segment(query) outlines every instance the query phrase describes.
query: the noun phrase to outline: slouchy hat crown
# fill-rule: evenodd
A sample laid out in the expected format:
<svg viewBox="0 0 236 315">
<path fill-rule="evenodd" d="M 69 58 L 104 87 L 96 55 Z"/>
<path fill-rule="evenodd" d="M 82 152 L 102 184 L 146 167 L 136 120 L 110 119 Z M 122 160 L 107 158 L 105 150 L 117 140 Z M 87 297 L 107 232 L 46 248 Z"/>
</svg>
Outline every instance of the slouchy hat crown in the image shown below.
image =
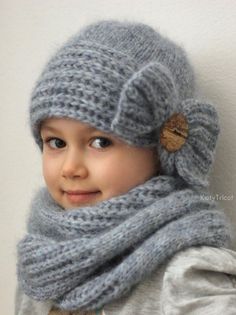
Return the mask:
<svg viewBox="0 0 236 315">
<path fill-rule="evenodd" d="M 207 176 L 213 161 L 215 147 L 219 129 L 218 116 L 213 106 L 194 99 L 194 73 L 183 48 L 161 34 L 156 30 L 146 24 L 135 22 L 108 20 L 93 23 L 83 28 L 66 42 L 50 59 L 43 70 L 32 92 L 30 108 L 30 119 L 32 134 L 42 150 L 42 141 L 40 135 L 40 126 L 45 119 L 53 117 L 65 117 L 79 120 L 105 132 L 112 133 L 131 145 L 151 147 L 156 147 L 159 155 L 163 174 L 179 176 L 191 185 L 207 186 Z M 182 143 L 174 140 L 182 138 Z M 173 145 L 164 145 L 170 141 Z"/>
</svg>

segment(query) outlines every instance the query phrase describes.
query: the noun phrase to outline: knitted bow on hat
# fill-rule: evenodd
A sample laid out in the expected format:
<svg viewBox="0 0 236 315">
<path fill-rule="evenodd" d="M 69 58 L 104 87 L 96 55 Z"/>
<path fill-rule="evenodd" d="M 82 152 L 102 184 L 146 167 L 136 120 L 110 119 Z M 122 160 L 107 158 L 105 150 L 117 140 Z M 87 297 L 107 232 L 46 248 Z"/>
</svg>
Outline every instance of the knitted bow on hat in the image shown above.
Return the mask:
<svg viewBox="0 0 236 315">
<path fill-rule="evenodd" d="M 214 158 L 214 154 L 217 138 L 220 130 L 218 116 L 215 108 L 211 105 L 191 98 L 180 101 L 178 95 L 174 82 L 168 69 L 159 63 L 154 62 L 147 65 L 133 75 L 125 85 L 122 91 L 119 102 L 117 111 L 112 123 L 111 127 L 114 132 L 133 144 L 148 146 L 158 144 L 158 152 L 161 164 L 163 174 L 173 175 L 177 174 L 188 183 L 195 186 L 206 187 L 208 184 L 207 176 L 211 168 Z"/>
</svg>

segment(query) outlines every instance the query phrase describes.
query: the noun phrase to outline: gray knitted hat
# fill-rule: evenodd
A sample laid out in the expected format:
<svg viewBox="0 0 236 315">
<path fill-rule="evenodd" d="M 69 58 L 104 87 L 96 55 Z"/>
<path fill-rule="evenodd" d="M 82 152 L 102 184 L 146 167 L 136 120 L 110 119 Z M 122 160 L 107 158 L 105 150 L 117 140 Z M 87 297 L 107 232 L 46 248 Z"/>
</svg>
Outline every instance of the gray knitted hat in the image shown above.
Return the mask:
<svg viewBox="0 0 236 315">
<path fill-rule="evenodd" d="M 203 187 L 208 185 L 207 177 L 213 162 L 216 143 L 219 132 L 219 123 L 217 113 L 213 106 L 194 99 L 194 73 L 183 48 L 163 36 L 157 31 L 143 23 L 109 20 L 96 22 L 85 27 L 77 34 L 69 39 L 52 57 L 47 64 L 37 82 L 31 96 L 30 115 L 31 130 L 38 145 L 42 148 L 42 141 L 40 135 L 40 127 L 43 120 L 52 117 L 66 117 L 76 119 L 89 124 L 103 131 L 116 135 L 131 145 L 157 148 L 161 164 L 161 173 L 180 177 L 189 184 Z"/>
</svg>

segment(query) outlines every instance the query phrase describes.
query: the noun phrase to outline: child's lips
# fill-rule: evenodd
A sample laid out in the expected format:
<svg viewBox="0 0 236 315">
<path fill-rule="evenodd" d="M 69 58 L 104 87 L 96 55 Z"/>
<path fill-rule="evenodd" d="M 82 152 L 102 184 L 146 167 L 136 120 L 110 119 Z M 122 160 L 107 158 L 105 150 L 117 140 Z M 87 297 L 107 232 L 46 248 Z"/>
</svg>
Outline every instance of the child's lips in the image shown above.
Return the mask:
<svg viewBox="0 0 236 315">
<path fill-rule="evenodd" d="M 86 202 L 92 201 L 100 192 L 101 191 L 87 191 L 77 190 L 73 191 L 71 190 L 67 190 L 69 191 L 64 191 L 69 202 L 73 204 L 81 203 Z"/>
</svg>

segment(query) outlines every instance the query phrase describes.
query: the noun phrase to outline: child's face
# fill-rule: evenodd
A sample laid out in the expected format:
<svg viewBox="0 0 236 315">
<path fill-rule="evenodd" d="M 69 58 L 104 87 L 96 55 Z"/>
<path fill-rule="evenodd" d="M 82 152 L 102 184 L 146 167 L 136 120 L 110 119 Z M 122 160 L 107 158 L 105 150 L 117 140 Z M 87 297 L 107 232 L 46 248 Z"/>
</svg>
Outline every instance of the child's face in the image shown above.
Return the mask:
<svg viewBox="0 0 236 315">
<path fill-rule="evenodd" d="M 134 187 L 146 181 L 158 172 L 157 161 L 157 156 L 154 149 L 133 147 L 129 145 L 117 138 L 94 128 L 87 124 L 71 119 L 65 119 L 53 118 L 45 121 L 42 126 L 41 131 L 41 136 L 43 140 L 43 173 L 46 184 L 51 195 L 57 203 L 66 209 L 88 205 L 92 205 L 97 203 L 125 193 Z"/>
</svg>

